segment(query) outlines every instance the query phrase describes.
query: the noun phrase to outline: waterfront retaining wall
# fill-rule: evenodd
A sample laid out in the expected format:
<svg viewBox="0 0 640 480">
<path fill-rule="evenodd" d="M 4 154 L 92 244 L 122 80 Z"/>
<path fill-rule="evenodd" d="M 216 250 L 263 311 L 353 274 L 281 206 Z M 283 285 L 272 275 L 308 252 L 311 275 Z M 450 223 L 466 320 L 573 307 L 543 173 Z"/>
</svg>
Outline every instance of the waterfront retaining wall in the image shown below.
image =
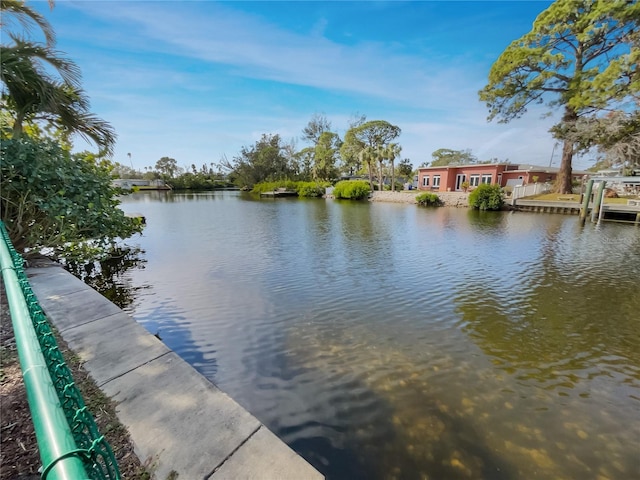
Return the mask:
<svg viewBox="0 0 640 480">
<path fill-rule="evenodd" d="M 47 262 L 27 269 L 26 273 L 40 304 L 49 320 L 74 352 L 82 361 L 86 370 L 105 394 L 117 403 L 118 418 L 129 430 L 136 453 L 142 462 L 152 466 L 156 480 L 171 478 L 190 479 L 318 479 L 325 478 L 248 412 L 110 301 L 55 263 Z"/>
<path fill-rule="evenodd" d="M 374 191 L 370 199 L 373 202 L 388 202 L 397 203 L 416 204 L 416 196 L 421 193 L 425 193 L 418 190 L 413 190 L 409 191 L 401 191 L 397 192 L 387 191 Z M 435 192 L 443 202 L 444 206 L 464 207 L 468 207 L 468 198 L 469 194 L 465 192 Z"/>
</svg>

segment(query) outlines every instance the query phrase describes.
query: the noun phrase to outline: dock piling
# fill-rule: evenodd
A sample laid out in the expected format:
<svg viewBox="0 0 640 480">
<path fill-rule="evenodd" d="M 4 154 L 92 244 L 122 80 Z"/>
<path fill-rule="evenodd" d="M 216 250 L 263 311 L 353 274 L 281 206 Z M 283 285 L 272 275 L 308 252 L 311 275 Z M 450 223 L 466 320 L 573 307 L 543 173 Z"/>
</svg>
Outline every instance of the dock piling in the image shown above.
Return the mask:
<svg viewBox="0 0 640 480">
<path fill-rule="evenodd" d="M 605 191 L 603 188 L 601 196 L 600 208 L 598 218 L 597 224 L 598 223 L 599 225 L 602 220 L 604 215 L 604 203 Z"/>
<path fill-rule="evenodd" d="M 596 218 L 599 218 L 600 208 L 603 201 L 605 185 L 606 185 L 606 181 L 600 181 L 596 195 L 594 197 L 594 203 L 592 211 L 592 215 L 591 219 L 592 223 L 596 221 Z"/>
<path fill-rule="evenodd" d="M 582 224 L 584 224 L 588 213 L 588 207 L 591 196 L 594 180 L 590 179 L 587 184 L 586 188 L 586 192 L 584 194 L 582 201 L 582 205 L 580 211 L 580 220 Z"/>
</svg>

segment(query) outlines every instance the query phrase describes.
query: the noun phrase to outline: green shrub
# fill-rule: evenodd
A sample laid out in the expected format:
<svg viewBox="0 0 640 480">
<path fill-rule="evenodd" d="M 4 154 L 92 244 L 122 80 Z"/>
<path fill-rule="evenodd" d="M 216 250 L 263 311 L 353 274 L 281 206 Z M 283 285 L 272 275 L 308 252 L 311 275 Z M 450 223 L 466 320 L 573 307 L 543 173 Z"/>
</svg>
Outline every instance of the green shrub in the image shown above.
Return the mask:
<svg viewBox="0 0 640 480">
<path fill-rule="evenodd" d="M 2 218 L 16 250 L 36 252 L 46 248 L 51 250 L 51 255 L 58 258 L 96 258 L 106 254 L 119 239 L 125 239 L 143 230 L 140 220 L 127 217 L 119 207 L 120 202 L 117 196 L 121 191 L 111 185 L 111 165 L 87 152 L 72 155 L 51 139 L 37 140 L 24 136 L 20 139 L 3 139 L 0 145 L 0 204 L 2 208 Z"/>
<path fill-rule="evenodd" d="M 370 193 L 370 187 L 368 182 L 360 180 L 352 181 L 348 180 L 339 182 L 335 185 L 333 193 L 336 199 L 349 199 L 358 200 L 367 197 Z"/>
<path fill-rule="evenodd" d="M 278 182 L 262 182 L 254 185 L 251 191 L 253 193 L 263 193 L 265 192 L 277 190 L 278 186 Z"/>
<path fill-rule="evenodd" d="M 417 204 L 421 206 L 441 206 L 443 203 L 439 196 L 435 193 L 429 192 L 425 192 L 417 195 L 416 198 Z"/>
<path fill-rule="evenodd" d="M 298 182 L 297 190 L 299 197 L 319 197 L 323 196 L 325 192 L 325 188 L 331 184 L 324 182 L 319 183 L 315 182 Z"/>
<path fill-rule="evenodd" d="M 504 203 L 504 195 L 501 187 L 496 184 L 481 184 L 469 194 L 469 205 L 474 208 L 482 210 L 500 210 Z"/>
<path fill-rule="evenodd" d="M 268 182 L 263 182 L 255 184 L 252 190 L 250 190 L 254 193 L 259 193 L 270 192 L 275 191 L 282 188 L 293 191 L 297 191 L 297 186 L 299 182 L 295 182 L 290 180 L 280 180 L 282 181 Z"/>
<path fill-rule="evenodd" d="M 321 197 L 325 192 L 325 188 L 331 185 L 329 182 L 311 182 L 284 180 L 283 181 L 271 182 L 262 182 L 255 185 L 251 191 L 254 193 L 272 192 L 282 188 L 291 191 L 296 191 L 299 197 Z"/>
</svg>

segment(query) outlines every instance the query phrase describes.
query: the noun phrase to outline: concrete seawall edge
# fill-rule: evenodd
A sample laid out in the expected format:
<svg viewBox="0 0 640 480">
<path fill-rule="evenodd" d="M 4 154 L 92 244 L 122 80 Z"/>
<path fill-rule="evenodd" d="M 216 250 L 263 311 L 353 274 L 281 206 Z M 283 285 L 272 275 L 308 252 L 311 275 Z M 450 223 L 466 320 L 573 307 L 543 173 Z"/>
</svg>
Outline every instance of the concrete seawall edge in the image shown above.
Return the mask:
<svg viewBox="0 0 640 480">
<path fill-rule="evenodd" d="M 382 202 L 397 203 L 416 204 L 416 196 L 426 192 L 418 190 L 414 190 L 410 191 L 374 191 L 370 199 L 371 202 Z M 443 203 L 443 206 L 464 207 L 468 207 L 468 198 L 469 194 L 465 192 L 434 192 L 439 196 Z"/>
<path fill-rule="evenodd" d="M 163 480 L 175 471 L 180 479 L 321 479 L 325 477 L 231 398 L 200 374 L 130 316 L 90 287 L 54 262 L 28 267 L 27 273 L 33 289 L 48 319 L 58 330 L 69 346 L 83 362 L 85 368 L 105 394 L 117 402 L 117 413 L 120 420 L 129 430 L 138 457 L 154 466 L 155 479 Z"/>
</svg>

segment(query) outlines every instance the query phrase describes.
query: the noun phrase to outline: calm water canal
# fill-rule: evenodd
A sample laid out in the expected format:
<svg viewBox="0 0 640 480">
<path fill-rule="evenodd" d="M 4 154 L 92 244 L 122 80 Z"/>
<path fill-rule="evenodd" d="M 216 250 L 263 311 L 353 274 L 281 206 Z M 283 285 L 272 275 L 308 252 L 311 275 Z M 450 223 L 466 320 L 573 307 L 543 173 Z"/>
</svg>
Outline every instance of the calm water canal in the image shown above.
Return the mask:
<svg viewBox="0 0 640 480">
<path fill-rule="evenodd" d="M 452 208 L 424 209 L 409 205 L 287 199 L 262 201 L 237 192 L 195 194 L 135 194 L 124 199 L 123 210 L 143 213 L 148 220 L 144 235 L 129 242 L 143 248 L 145 263 L 126 272 L 121 280 L 135 292 L 128 310 L 134 318 L 250 411 L 330 479 L 640 479 L 640 229 L 626 225 L 579 226 L 577 217 L 522 213 L 484 213 Z"/>
</svg>

